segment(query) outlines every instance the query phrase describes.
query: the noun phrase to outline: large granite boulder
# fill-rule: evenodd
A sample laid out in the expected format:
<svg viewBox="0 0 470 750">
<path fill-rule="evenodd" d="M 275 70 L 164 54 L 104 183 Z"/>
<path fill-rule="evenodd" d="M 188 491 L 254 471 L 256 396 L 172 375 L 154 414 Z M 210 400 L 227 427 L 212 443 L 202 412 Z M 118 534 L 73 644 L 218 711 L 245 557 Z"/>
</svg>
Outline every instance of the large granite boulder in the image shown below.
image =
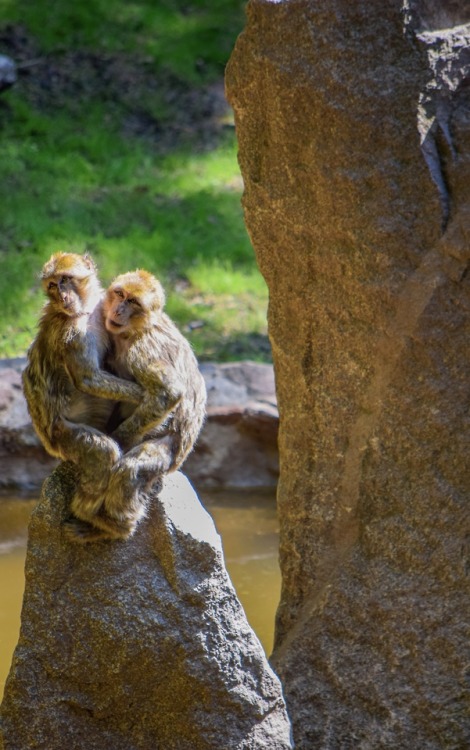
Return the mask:
<svg viewBox="0 0 470 750">
<path fill-rule="evenodd" d="M 470 98 L 469 76 L 470 6 L 465 0 L 445 4 L 427 0 L 295 0 L 250 0 L 246 28 L 238 40 L 227 71 L 227 93 L 234 108 L 245 191 L 243 201 L 247 227 L 270 292 L 269 327 L 275 367 L 280 423 L 279 442 L 281 469 L 278 496 L 281 530 L 282 597 L 278 613 L 273 661 L 283 681 L 297 748 L 437 749 L 469 747 L 469 604 L 468 557 L 469 544 L 470 444 L 468 343 L 470 336 Z"/>
<path fill-rule="evenodd" d="M 30 522 L 21 631 L 5 690 L 0 725 L 5 750 L 64 750 L 209 750 L 288 750 L 291 746 L 289 725 L 279 682 L 267 663 L 262 647 L 250 627 L 225 569 L 220 541 L 213 524 L 183 474 L 167 476 L 163 493 L 153 499 L 148 519 L 141 523 L 134 537 L 128 542 L 103 542 L 82 547 L 67 542 L 62 529 L 75 483 L 74 467 L 62 463 L 48 481 Z"/>
</svg>

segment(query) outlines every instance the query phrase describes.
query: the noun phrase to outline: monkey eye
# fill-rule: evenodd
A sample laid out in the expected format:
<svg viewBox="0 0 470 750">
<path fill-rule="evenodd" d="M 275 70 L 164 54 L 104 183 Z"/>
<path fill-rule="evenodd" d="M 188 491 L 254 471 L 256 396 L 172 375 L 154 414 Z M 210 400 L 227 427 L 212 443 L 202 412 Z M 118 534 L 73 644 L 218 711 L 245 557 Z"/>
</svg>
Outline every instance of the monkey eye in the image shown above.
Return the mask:
<svg viewBox="0 0 470 750">
<path fill-rule="evenodd" d="M 122 299 L 124 298 L 124 293 L 119 289 L 115 289 L 114 292 L 116 295 L 117 296 Z"/>
<path fill-rule="evenodd" d="M 128 303 L 132 304 L 138 307 L 142 307 L 141 306 L 139 302 L 136 298 L 128 298 Z"/>
<path fill-rule="evenodd" d="M 62 276 L 60 280 L 62 282 L 60 283 L 65 283 L 69 281 L 70 281 L 71 277 L 69 276 L 64 276 L 66 275 Z"/>
<path fill-rule="evenodd" d="M 55 282 L 51 281 L 50 281 L 47 287 L 48 290 L 52 290 L 53 288 L 57 287 L 57 284 Z"/>
</svg>

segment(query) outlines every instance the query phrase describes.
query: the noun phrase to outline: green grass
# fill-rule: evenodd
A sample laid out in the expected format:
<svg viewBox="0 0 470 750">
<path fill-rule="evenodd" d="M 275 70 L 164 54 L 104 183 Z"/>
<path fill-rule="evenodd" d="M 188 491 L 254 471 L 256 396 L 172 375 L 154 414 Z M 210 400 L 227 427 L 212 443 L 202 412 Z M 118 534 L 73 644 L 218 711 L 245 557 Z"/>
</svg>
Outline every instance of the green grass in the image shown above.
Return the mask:
<svg viewBox="0 0 470 750">
<path fill-rule="evenodd" d="M 3 312 L 0 333 L 0 356 L 22 355 L 31 341 L 42 302 L 37 276 L 45 260 L 56 250 L 92 252 L 105 285 L 118 273 L 141 266 L 159 275 L 167 291 L 167 309 L 203 359 L 269 359 L 266 331 L 267 292 L 244 227 L 240 203 L 242 186 L 237 163 L 234 130 L 210 92 L 222 82 L 224 65 L 243 22 L 243 3 L 230 0 L 191 2 L 128 2 L 87 0 L 72 5 L 64 0 L 0 1 L 0 53 L 10 54 L 25 65 L 17 85 L 0 98 L 0 179 L 3 187 L 0 205 L 0 291 Z"/>
</svg>

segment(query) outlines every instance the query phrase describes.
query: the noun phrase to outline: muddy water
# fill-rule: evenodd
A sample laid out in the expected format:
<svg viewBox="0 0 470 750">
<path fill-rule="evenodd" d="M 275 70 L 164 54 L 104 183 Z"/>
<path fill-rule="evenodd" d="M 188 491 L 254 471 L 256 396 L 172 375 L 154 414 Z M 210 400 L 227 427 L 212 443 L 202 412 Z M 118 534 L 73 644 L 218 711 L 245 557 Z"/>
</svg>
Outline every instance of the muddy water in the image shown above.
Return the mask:
<svg viewBox="0 0 470 750">
<path fill-rule="evenodd" d="M 272 492 L 256 491 L 200 493 L 202 501 L 212 516 L 222 539 L 227 568 L 251 624 L 269 655 L 272 647 L 274 616 L 279 597 L 280 581 L 277 559 L 278 538 L 274 496 Z M 24 586 L 24 564 L 27 535 L 27 523 L 36 500 L 0 497 L 0 699 L 18 636 L 21 604 Z"/>
</svg>

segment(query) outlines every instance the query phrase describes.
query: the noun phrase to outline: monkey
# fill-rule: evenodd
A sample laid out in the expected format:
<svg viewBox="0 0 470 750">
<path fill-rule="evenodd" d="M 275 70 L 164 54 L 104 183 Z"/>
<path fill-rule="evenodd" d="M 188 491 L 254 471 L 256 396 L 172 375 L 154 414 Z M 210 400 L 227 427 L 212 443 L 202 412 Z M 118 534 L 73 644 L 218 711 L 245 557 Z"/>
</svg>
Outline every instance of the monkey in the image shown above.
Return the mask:
<svg viewBox="0 0 470 750">
<path fill-rule="evenodd" d="M 52 456 L 75 463 L 79 468 L 79 483 L 71 504 L 72 514 L 88 518 L 100 505 L 113 465 L 121 458 L 122 452 L 116 440 L 103 433 L 115 403 L 121 400 L 138 405 L 143 397 L 143 390 L 139 385 L 106 372 L 101 367 L 110 341 L 104 323 L 102 304 L 103 291 L 98 279 L 96 266 L 89 255 L 57 252 L 44 264 L 41 275 L 42 286 L 47 298 L 39 324 L 37 334 L 28 351 L 27 364 L 22 374 L 23 390 L 34 428 L 45 448 Z"/>
<path fill-rule="evenodd" d="M 151 274 L 143 269 L 119 275 L 108 288 L 103 304 L 106 328 L 111 337 L 113 347 L 107 364 L 119 377 L 137 382 L 144 390 L 144 395 L 137 407 L 121 406 L 121 416 L 126 417 L 110 434 L 124 452 L 121 458 L 114 464 L 102 506 L 87 526 L 77 521 L 75 527 L 77 541 L 84 543 L 105 539 L 126 539 L 133 534 L 139 521 L 146 515 L 150 487 L 158 485 L 164 475 L 178 469 L 192 449 L 200 431 L 205 417 L 206 395 L 205 383 L 190 344 L 163 310 L 165 295 L 161 283 Z"/>
</svg>

